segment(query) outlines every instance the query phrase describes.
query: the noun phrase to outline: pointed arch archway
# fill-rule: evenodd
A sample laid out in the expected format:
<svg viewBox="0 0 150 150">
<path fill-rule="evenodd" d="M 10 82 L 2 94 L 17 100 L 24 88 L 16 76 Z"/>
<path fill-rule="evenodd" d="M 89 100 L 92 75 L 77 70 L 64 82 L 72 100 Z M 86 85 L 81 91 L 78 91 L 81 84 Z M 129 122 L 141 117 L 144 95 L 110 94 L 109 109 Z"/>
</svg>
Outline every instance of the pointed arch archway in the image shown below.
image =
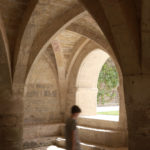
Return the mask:
<svg viewBox="0 0 150 150">
<path fill-rule="evenodd" d="M 125 129 L 126 131 L 126 115 L 124 99 L 123 88 L 123 79 L 121 70 L 117 61 L 116 58 L 109 53 L 105 50 L 99 49 L 98 45 L 96 43 L 94 46 L 93 42 L 89 41 L 82 49 L 76 58 L 69 75 L 68 76 L 68 92 L 67 96 L 66 109 L 68 109 L 74 104 L 80 105 L 82 107 L 83 111 L 83 115 L 92 115 L 96 114 L 96 106 L 97 88 L 97 84 L 99 73 L 101 69 L 101 68 L 108 58 L 111 57 L 113 60 L 116 66 L 119 76 L 119 85 L 120 85 L 118 89 L 120 97 L 120 109 L 119 122 L 108 121 L 100 121 L 99 125 L 93 125 L 96 127 L 100 127 L 116 129 Z M 93 99 L 95 99 L 94 103 Z"/>
</svg>

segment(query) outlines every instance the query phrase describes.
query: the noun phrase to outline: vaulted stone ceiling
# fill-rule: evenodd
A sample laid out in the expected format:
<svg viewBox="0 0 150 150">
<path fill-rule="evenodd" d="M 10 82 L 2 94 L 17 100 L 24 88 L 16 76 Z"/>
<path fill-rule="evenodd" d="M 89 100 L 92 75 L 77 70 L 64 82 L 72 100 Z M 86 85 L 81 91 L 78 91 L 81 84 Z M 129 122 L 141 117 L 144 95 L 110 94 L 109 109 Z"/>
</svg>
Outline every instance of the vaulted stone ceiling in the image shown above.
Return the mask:
<svg viewBox="0 0 150 150">
<path fill-rule="evenodd" d="M 19 30 L 18 30 L 23 20 L 24 16 L 24 14 L 29 4 L 30 0 L 12 0 L 14 1 L 8 0 L 1 0 L 0 2 L 0 6 L 1 14 L 5 27 L 9 43 L 9 45 L 11 53 L 15 52 L 14 51 L 15 44 L 17 36 L 18 36 Z"/>
<path fill-rule="evenodd" d="M 76 41 L 77 43 L 79 39 L 80 41 L 81 35 L 77 34 L 77 33 L 66 30 L 64 31 L 62 31 L 56 38 L 57 41 L 58 39 L 59 43 L 59 44 L 62 49 L 61 49 L 63 54 L 64 54 L 65 57 L 67 57 L 67 54 L 69 56 L 76 43 Z"/>
<path fill-rule="evenodd" d="M 0 2 L 1 14 L 8 41 L 10 57 L 9 59 L 14 83 L 24 83 L 27 76 L 31 69 L 35 59 L 46 47 L 50 47 L 52 49 L 49 40 L 56 39 L 59 41 L 60 46 L 62 49 L 65 61 L 68 61 L 71 54 L 68 52 L 76 46 L 74 45 L 79 45 L 88 38 L 92 40 L 100 39 L 100 36 L 104 37 L 102 32 L 96 23 L 88 13 L 84 12 L 84 8 L 79 4 L 77 0 L 68 1 L 66 0 L 58 1 L 54 0 L 50 1 L 51 0 L 42 1 L 44 0 L 36 1 L 37 0 L 32 1 L 26 0 L 28 1 L 19 0 L 21 1 L 8 1 L 10 0 L 5 1 L 1 0 Z M 55 68 L 56 66 L 56 60 L 53 50 L 50 51 L 53 56 L 53 60 Z M 55 32 L 60 29 L 62 30 L 62 26 L 64 26 L 63 28 L 68 30 L 61 32 Z M 66 17 L 64 18 L 62 17 L 62 13 Z M 68 24 L 65 24 L 69 21 L 72 21 Z M 73 9 L 75 11 L 69 11 Z"/>
<path fill-rule="evenodd" d="M 148 62 L 148 55 L 146 55 L 147 36 L 144 32 L 148 29 L 148 23 L 146 23 L 148 19 L 148 15 L 146 15 L 149 4 L 148 2 L 139 0 L 130 2 L 121 2 L 117 1 L 111 2 L 101 0 L 99 1 L 101 5 L 97 5 L 97 9 L 101 7 L 103 11 L 101 14 L 105 13 L 105 19 L 101 20 L 101 21 L 103 32 L 100 30 L 98 26 L 89 14 L 85 12 L 84 15 L 80 15 L 80 18 L 78 15 L 84 12 L 84 8 L 81 6 L 77 0 L 70 0 L 72 1 L 64 0 L 43 0 L 38 1 L 34 0 L 33 1 L 27 0 L 16 0 L 12 1 L 8 0 L 1 0 L 0 5 L 1 15 L 7 35 L 7 37 L 9 44 L 11 63 L 13 74 L 15 77 L 14 72 L 17 76 L 16 71 L 17 63 L 26 68 L 24 74 L 27 74 L 29 71 L 33 62 L 37 55 L 43 47 L 51 39 L 54 34 L 60 27 L 57 27 L 56 24 L 61 24 L 60 26 L 65 25 L 65 28 L 72 31 L 73 30 L 81 34 L 86 30 L 85 36 L 91 35 L 91 38 L 94 32 L 97 41 L 101 33 L 102 36 L 104 32 L 109 41 L 116 52 L 116 56 L 120 59 L 120 55 L 126 55 L 127 51 L 123 54 L 118 51 L 119 43 L 115 46 L 112 41 L 107 35 L 113 35 L 113 40 L 117 40 L 123 42 L 118 39 L 124 39 L 125 42 L 127 37 L 133 39 L 134 39 L 132 47 L 130 51 L 133 51 L 133 53 L 130 57 L 138 56 L 140 52 L 139 51 L 140 44 L 139 39 L 140 31 L 140 25 L 142 30 L 143 31 L 141 35 L 145 40 L 142 40 L 143 44 L 142 43 L 143 51 L 143 56 L 145 59 L 139 57 L 139 60 L 135 60 L 135 65 L 139 63 L 139 61 Z M 131 35 L 123 33 L 121 29 L 130 30 L 131 26 L 136 26 L 134 33 Z M 110 25 L 112 34 L 106 33 L 110 31 L 103 29 Z M 69 26 L 64 24 L 66 23 L 77 15 L 76 19 L 72 20 Z M 149 67 L 143 64 L 143 69 L 147 72 Z M 66 21 L 63 24 L 62 19 L 62 14 L 66 17 Z M 121 31 L 124 37 L 118 37 Z M 95 1 L 94 3 L 90 3 L 94 6 L 96 5 Z M 118 22 L 115 22 L 115 18 L 118 18 Z M 105 21 L 108 25 L 103 25 Z M 131 12 L 132 16 L 127 13 Z M 139 72 L 139 68 L 133 67 L 138 70 Z M 96 16 L 100 13 L 95 13 Z M 26 62 L 28 67 L 25 67 Z M 127 60 L 121 60 L 125 62 Z M 121 8 L 124 12 L 122 13 Z M 26 55 L 25 51 L 28 52 Z M 98 23 L 100 21 L 96 20 Z M 128 22 L 129 24 L 125 26 Z M 113 17 L 110 15 L 113 14 Z M 97 11 L 95 8 L 95 12 Z M 142 23 L 142 27 L 140 24 Z"/>
<path fill-rule="evenodd" d="M 2 17 L 5 27 L 9 44 L 11 58 L 12 74 L 14 83 L 24 83 L 33 64 L 38 56 L 46 49 L 50 47 L 50 51 L 53 56 L 53 62 L 56 69 L 57 67 L 57 62 L 56 57 L 53 51 L 55 51 L 53 47 L 51 47 L 51 43 L 54 39 L 57 40 L 62 50 L 63 54 L 64 63 L 69 63 L 69 57 L 71 57 L 70 51 L 74 49 L 77 46 L 83 43 L 86 39 L 92 40 L 99 44 L 100 48 L 105 49 L 112 55 L 112 48 L 114 48 L 115 54 L 118 60 L 120 59 L 120 55 L 126 55 L 119 52 L 113 45 L 106 32 L 106 38 L 102 31 L 99 27 L 96 22 L 92 17 L 81 5 L 77 0 L 67 1 L 69 0 L 56 1 L 58 0 L 51 0 L 42 1 L 44 0 L 36 1 L 37 0 L 32 1 L 26 0 L 28 1 L 5 1 L 1 0 L 0 3 Z M 118 25 L 126 21 L 126 17 L 125 20 L 121 19 L 121 12 L 120 15 L 120 23 L 113 22 L 113 18 L 110 17 L 112 11 L 118 6 L 117 2 L 113 3 L 105 2 L 102 1 L 103 10 L 106 5 L 108 11 L 111 6 L 110 12 L 106 12 L 106 18 L 103 20 L 107 20 L 107 23 L 115 29 L 110 32 L 122 32 L 122 28 L 126 29 L 125 24 L 119 28 Z M 139 6 L 139 2 L 136 1 L 135 5 L 137 14 L 138 17 L 140 9 Z M 119 9 L 117 13 L 113 13 L 113 17 L 119 15 Z M 121 37 L 118 37 L 119 33 L 114 36 L 120 41 Z M 131 57 L 137 55 L 134 51 Z M 121 64 L 126 60 L 122 59 L 120 63 Z M 107 18 L 111 18 L 110 22 Z M 122 37 L 127 39 L 127 36 Z M 135 66 L 137 63 L 135 59 Z M 108 38 L 109 42 L 105 39 Z M 111 43 L 112 47 L 108 44 Z M 122 6 L 121 2 L 119 6 Z M 7 10 L 9 6 L 9 12 Z M 116 24 L 117 26 L 116 30 L 115 28 Z M 104 24 L 103 21 L 100 22 Z M 6 8 L 6 4 L 8 5 Z M 68 29 L 64 31 L 64 29 Z"/>
</svg>

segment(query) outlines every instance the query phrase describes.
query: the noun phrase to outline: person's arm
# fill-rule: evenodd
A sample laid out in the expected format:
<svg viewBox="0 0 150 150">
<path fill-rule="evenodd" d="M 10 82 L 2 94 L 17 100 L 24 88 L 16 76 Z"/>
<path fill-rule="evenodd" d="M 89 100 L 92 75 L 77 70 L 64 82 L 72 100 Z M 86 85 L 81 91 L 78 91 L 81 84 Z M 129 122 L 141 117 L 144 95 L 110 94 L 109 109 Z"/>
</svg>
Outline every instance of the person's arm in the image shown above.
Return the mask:
<svg viewBox="0 0 150 150">
<path fill-rule="evenodd" d="M 75 139 L 76 141 L 75 137 L 76 123 L 76 121 L 74 119 L 72 122 L 72 150 L 75 150 L 76 143 Z"/>
<path fill-rule="evenodd" d="M 73 129 L 72 134 L 72 150 L 75 150 L 75 131 Z"/>
</svg>

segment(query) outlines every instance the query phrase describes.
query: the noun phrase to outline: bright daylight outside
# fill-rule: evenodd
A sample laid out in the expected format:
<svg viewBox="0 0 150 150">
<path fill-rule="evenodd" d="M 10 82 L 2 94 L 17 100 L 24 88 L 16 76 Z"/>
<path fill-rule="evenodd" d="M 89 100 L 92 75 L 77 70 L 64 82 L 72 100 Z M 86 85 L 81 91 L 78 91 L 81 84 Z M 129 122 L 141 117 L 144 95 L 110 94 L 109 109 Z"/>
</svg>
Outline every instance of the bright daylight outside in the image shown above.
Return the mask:
<svg viewBox="0 0 150 150">
<path fill-rule="evenodd" d="M 105 63 L 102 68 L 99 75 L 97 87 L 98 88 L 97 101 L 97 114 L 100 118 L 104 118 L 102 117 L 112 120 L 118 120 L 119 118 L 119 95 L 118 91 L 119 81 L 118 73 L 116 69 L 115 65 L 111 58 L 109 58 Z"/>
</svg>

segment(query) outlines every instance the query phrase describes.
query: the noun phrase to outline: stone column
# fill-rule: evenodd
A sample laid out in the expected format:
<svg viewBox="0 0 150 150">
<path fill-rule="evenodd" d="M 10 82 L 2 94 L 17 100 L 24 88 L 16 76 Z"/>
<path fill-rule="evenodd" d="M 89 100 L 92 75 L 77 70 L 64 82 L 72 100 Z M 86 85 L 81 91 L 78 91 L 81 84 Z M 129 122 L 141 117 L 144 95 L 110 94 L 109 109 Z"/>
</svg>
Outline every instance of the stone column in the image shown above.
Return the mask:
<svg viewBox="0 0 150 150">
<path fill-rule="evenodd" d="M 22 102 L 20 98 L 20 97 L 12 95 L 12 77 L 11 62 L 9 52 L 9 48 L 6 34 L 3 22 L 1 16 L 0 17 L 0 150 L 22 150 L 22 110 L 23 112 L 22 106 Z"/>
<path fill-rule="evenodd" d="M 84 88 L 77 88 L 76 95 L 76 104 L 80 106 L 82 110 L 82 115 L 88 116 L 92 115 L 96 115 L 97 100 L 97 96 L 98 90 L 97 88 L 90 88 L 86 87 L 88 88 L 82 87 Z"/>
<path fill-rule="evenodd" d="M 118 88 L 119 98 L 120 102 L 119 100 L 119 110 L 120 108 L 119 114 L 120 112 L 119 117 L 119 126 L 120 130 L 125 130 L 127 133 L 127 120 L 126 113 L 125 102 L 124 91 L 123 84 L 123 80 L 122 75 L 118 76 L 120 77 L 120 83 L 118 84 L 120 84 Z"/>
<path fill-rule="evenodd" d="M 150 148 L 150 75 L 127 75 L 125 76 L 124 77 L 124 84 L 125 98 L 127 113 L 128 130 L 129 138 L 128 142 L 129 146 L 129 150 L 149 150 Z"/>
<path fill-rule="evenodd" d="M 11 90 L 9 86 L 8 88 L 7 86 L 0 89 L 0 150 L 22 150 L 22 130 L 23 124 L 22 126 L 23 120 L 22 122 L 23 115 L 22 110 L 23 112 L 22 102 L 21 98 L 13 95 Z"/>
</svg>

